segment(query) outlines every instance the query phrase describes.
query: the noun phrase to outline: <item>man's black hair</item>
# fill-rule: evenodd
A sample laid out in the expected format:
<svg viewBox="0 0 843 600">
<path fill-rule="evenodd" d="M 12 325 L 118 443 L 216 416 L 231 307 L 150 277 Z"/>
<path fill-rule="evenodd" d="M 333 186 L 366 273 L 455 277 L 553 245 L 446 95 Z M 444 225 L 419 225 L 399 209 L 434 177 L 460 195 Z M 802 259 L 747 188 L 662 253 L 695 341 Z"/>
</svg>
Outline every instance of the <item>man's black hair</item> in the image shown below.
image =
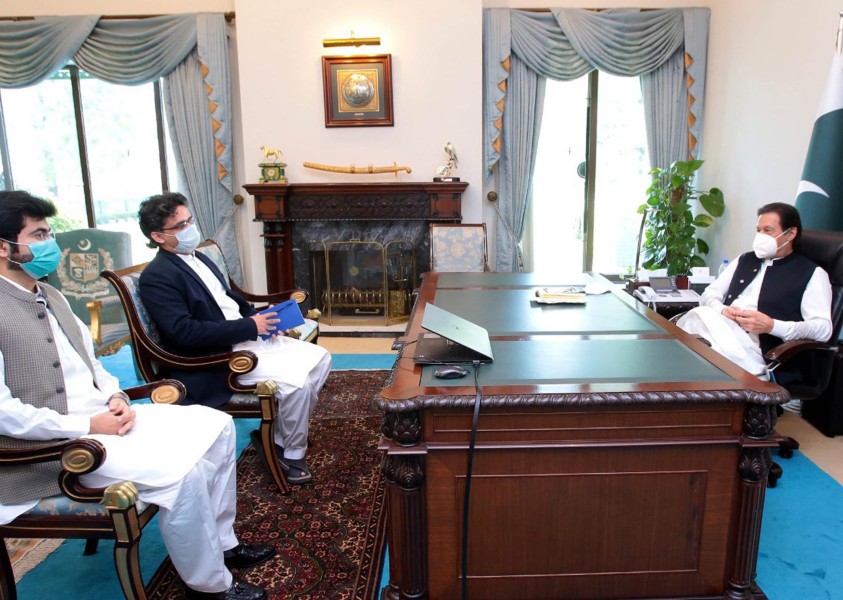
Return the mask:
<svg viewBox="0 0 843 600">
<path fill-rule="evenodd" d="M 159 246 L 151 237 L 152 232 L 161 232 L 168 218 L 175 214 L 179 206 L 187 206 L 188 202 L 184 195 L 174 192 L 169 192 L 161 194 L 154 195 L 141 202 L 138 213 L 139 223 L 141 231 L 149 240 L 147 246 L 154 249 Z"/>
<path fill-rule="evenodd" d="M 777 202 L 767 204 L 758 209 L 757 216 L 768 213 L 774 213 L 778 215 L 780 222 L 783 231 L 793 228 L 796 228 L 796 236 L 793 240 L 792 245 L 795 249 L 801 238 L 802 228 L 801 218 L 798 211 L 794 206 L 784 203 Z"/>
<path fill-rule="evenodd" d="M 10 242 L 17 242 L 18 235 L 25 228 L 25 218 L 38 219 L 43 219 L 54 216 L 57 212 L 55 206 L 49 201 L 33 195 L 25 191 L 0 191 L 0 238 Z"/>
</svg>

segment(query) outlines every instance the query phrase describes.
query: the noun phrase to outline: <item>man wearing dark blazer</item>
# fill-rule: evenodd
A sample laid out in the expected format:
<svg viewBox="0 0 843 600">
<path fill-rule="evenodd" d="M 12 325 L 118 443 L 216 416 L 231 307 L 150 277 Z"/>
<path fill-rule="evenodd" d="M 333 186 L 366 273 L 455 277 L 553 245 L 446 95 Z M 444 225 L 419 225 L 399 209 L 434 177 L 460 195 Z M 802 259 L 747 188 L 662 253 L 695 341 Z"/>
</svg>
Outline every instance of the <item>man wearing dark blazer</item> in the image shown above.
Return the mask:
<svg viewBox="0 0 843 600">
<path fill-rule="evenodd" d="M 278 386 L 278 415 L 275 438 L 281 463 L 290 484 L 309 483 L 313 479 L 305 460 L 309 418 L 315 406 L 318 393 L 330 372 L 331 356 L 324 348 L 291 338 L 276 330 L 275 325 L 279 321 L 274 314 L 258 314 L 245 300 L 230 289 L 226 280 L 211 260 L 195 250 L 202 239 L 182 194 L 166 193 L 149 198 L 140 204 L 139 221 L 142 232 L 150 239 L 150 247 L 158 247 L 158 254 L 143 271 L 139 280 L 139 294 L 150 317 L 159 329 L 165 349 L 185 356 L 204 356 L 234 350 L 249 350 L 258 355 L 258 365 L 254 371 L 240 377 L 245 385 L 272 378 Z M 171 370 L 167 374 L 184 382 L 188 389 L 188 402 L 217 406 L 226 402 L 231 394 L 226 382 L 228 370 L 222 367 L 200 372 Z M 258 336 L 267 334 L 271 336 L 267 341 Z"/>
</svg>

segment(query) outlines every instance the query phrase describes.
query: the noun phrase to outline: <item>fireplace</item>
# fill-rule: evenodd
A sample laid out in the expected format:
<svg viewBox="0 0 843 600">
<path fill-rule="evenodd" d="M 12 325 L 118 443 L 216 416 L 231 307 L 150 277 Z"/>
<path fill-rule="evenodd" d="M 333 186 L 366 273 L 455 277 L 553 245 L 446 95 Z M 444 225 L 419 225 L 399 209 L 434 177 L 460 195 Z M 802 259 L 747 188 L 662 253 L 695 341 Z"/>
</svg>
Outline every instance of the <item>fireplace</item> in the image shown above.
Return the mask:
<svg viewBox="0 0 843 600">
<path fill-rule="evenodd" d="M 262 222 L 268 291 L 272 292 L 296 288 L 306 289 L 310 292 L 309 307 L 328 308 L 332 316 L 367 311 L 388 321 L 399 317 L 402 301 L 408 310 L 408 296 L 400 297 L 418 285 L 418 276 L 429 270 L 429 222 L 461 222 L 461 196 L 468 184 L 463 182 L 272 184 L 250 184 L 243 187 L 254 197 L 256 220 Z M 360 273 L 365 262 L 368 279 L 361 288 Z M 377 291 L 371 282 L 375 279 L 381 282 Z M 378 264 L 376 276 L 373 265 Z"/>
</svg>

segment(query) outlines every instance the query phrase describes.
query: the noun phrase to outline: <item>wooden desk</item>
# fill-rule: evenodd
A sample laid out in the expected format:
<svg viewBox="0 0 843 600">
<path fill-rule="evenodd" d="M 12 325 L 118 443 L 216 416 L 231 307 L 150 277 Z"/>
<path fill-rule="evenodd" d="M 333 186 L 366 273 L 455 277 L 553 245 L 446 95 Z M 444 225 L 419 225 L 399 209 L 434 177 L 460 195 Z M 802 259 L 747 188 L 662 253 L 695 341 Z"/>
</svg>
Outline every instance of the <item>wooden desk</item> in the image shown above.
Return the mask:
<svg viewBox="0 0 843 600">
<path fill-rule="evenodd" d="M 460 594 L 462 512 L 471 417 L 475 396 L 473 373 L 463 380 L 436 380 L 431 367 L 414 366 L 412 355 L 425 305 L 431 302 L 489 328 L 496 360 L 478 372 L 482 397 L 473 472 L 469 524 L 468 590 L 470 599 L 703 598 L 766 598 L 753 582 L 767 475 L 770 467 L 775 405 L 789 399 L 785 390 L 742 371 L 623 292 L 589 297 L 587 305 L 538 305 L 529 301 L 533 286 L 583 284 L 592 278 L 587 273 L 565 282 L 544 281 L 532 274 L 427 274 L 406 334 L 398 340 L 406 344 L 378 401 L 384 413 L 381 448 L 386 454 L 390 583 L 386 598 L 458 599 Z"/>
</svg>

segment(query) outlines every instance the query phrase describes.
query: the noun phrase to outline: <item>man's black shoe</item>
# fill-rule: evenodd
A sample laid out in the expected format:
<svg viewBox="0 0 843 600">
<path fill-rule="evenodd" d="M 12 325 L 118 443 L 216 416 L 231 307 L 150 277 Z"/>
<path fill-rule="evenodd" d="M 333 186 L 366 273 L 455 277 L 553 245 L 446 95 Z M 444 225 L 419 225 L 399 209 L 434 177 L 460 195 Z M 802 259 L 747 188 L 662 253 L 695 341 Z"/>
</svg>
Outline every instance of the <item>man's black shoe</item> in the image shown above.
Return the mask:
<svg viewBox="0 0 843 600">
<path fill-rule="evenodd" d="M 225 591 L 213 593 L 201 592 L 185 587 L 185 595 L 188 600 L 264 600 L 267 596 L 266 591 L 262 588 L 242 580 L 235 579 L 229 589 Z"/>
<path fill-rule="evenodd" d="M 224 551 L 224 562 L 227 567 L 240 569 L 252 567 L 261 563 L 276 555 L 276 549 L 270 546 L 239 544 L 237 547 Z"/>
</svg>

